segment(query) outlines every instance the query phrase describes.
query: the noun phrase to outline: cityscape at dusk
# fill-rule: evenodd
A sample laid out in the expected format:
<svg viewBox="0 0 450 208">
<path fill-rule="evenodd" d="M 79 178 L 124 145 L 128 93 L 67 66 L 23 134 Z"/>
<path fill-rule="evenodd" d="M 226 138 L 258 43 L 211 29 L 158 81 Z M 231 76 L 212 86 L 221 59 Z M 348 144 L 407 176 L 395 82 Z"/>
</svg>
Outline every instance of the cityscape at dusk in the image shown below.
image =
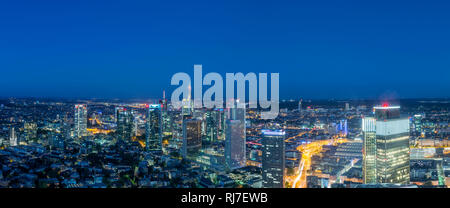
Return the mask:
<svg viewBox="0 0 450 208">
<path fill-rule="evenodd" d="M 196 1 L 18 1 L 0 3 L 0 73 L 0 188 L 10 189 L 149 188 L 209 188 L 252 188 L 256 190 L 314 188 L 448 188 L 450 184 L 450 4 L 444 1 L 430 4 L 420 1 L 379 1 L 375 3 L 352 1 Z M 190 191 L 180 202 L 193 202 Z M 272 200 L 262 192 L 257 200 Z M 213 205 L 213 197 L 202 201 Z"/>
</svg>

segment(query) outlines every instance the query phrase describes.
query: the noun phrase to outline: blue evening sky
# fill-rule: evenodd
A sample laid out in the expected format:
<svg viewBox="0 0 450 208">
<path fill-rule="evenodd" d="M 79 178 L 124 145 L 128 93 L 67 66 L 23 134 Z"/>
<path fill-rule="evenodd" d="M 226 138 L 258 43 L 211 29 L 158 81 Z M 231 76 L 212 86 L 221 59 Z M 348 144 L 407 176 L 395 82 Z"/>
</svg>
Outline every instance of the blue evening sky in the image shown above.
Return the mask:
<svg viewBox="0 0 450 208">
<path fill-rule="evenodd" d="M 187 0 L 107 1 L 82 0 L 74 1 L 17 1 L 0 2 L 0 97 L 78 97 L 125 98 L 156 98 L 162 96 L 162 90 L 166 88 L 168 96 L 175 87 L 170 86 L 171 76 L 177 72 L 193 73 L 193 64 L 203 64 L 203 72 L 219 72 L 225 77 L 225 72 L 280 72 L 280 98 L 375 98 L 387 93 L 402 98 L 429 97 L 450 97 L 450 1 L 299 1 L 244 1 Z"/>
</svg>

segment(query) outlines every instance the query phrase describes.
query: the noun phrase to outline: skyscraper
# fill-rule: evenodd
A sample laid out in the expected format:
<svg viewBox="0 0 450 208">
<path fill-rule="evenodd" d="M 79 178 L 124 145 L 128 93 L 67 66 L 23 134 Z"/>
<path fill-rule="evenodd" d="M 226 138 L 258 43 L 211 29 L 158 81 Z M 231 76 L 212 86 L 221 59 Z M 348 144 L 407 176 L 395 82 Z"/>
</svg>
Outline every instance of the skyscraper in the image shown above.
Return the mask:
<svg viewBox="0 0 450 208">
<path fill-rule="evenodd" d="M 364 150 L 364 164 L 363 171 L 365 183 L 374 183 L 375 178 L 376 178 L 376 183 L 395 183 L 408 184 L 410 180 L 409 129 L 410 130 L 408 118 L 402 118 L 400 115 L 400 106 L 390 106 L 386 104 L 382 106 L 374 107 L 374 118 L 363 118 Z M 375 159 L 375 164 L 373 163 Z"/>
<path fill-rule="evenodd" d="M 377 177 L 377 183 L 398 183 L 405 184 L 409 183 L 410 179 L 409 130 L 409 119 L 400 117 L 400 106 L 390 106 L 384 105 L 380 107 L 375 107 L 376 131 L 376 137 L 377 159 L 376 163 Z"/>
<path fill-rule="evenodd" d="M 161 105 L 159 104 L 152 104 L 154 105 L 149 105 L 148 110 L 148 114 L 146 124 L 146 149 L 149 150 L 153 151 L 158 150 L 162 150 L 162 112 Z"/>
<path fill-rule="evenodd" d="M 87 108 L 85 104 L 76 104 L 75 107 L 75 118 L 74 120 L 75 124 L 74 129 L 74 133 L 75 137 L 80 137 L 87 136 Z"/>
<path fill-rule="evenodd" d="M 195 119 L 188 119 L 183 121 L 183 139 L 182 152 L 182 156 L 191 159 L 197 156 L 201 149 L 202 145 L 201 120 Z"/>
<path fill-rule="evenodd" d="M 376 183 L 376 122 L 375 118 L 371 117 L 366 117 L 362 119 L 362 128 L 364 144 L 363 145 L 363 182 L 367 184 Z"/>
<path fill-rule="evenodd" d="M 301 98 L 298 104 L 298 110 L 301 114 L 302 110 L 302 100 Z"/>
<path fill-rule="evenodd" d="M 263 136 L 262 141 L 262 168 L 263 188 L 284 188 L 284 180 L 285 158 L 285 132 L 282 130 L 263 130 L 262 133 Z"/>
<path fill-rule="evenodd" d="M 117 128 L 116 132 L 117 132 L 118 139 L 123 140 L 127 140 L 131 139 L 134 135 L 134 130 L 133 132 L 134 126 L 134 117 L 130 109 L 129 109 L 122 107 L 118 107 L 116 108 L 117 120 Z"/>
<path fill-rule="evenodd" d="M 225 147 L 225 157 L 227 165 L 229 169 L 235 169 L 243 167 L 246 165 L 246 139 L 243 131 L 242 130 L 242 126 L 241 121 L 237 120 L 227 120 L 226 124 L 227 124 L 226 132 Z"/>
<path fill-rule="evenodd" d="M 13 126 L 10 130 L 9 140 L 10 142 L 10 146 L 16 146 L 18 145 L 18 141 L 17 136 L 15 132 L 15 128 Z"/>
<path fill-rule="evenodd" d="M 206 140 L 208 143 L 212 143 L 217 141 L 218 140 L 219 132 L 219 126 L 220 128 L 219 121 L 220 117 L 219 112 L 218 110 L 210 110 L 206 112 L 206 120 L 205 118 L 206 126 Z"/>
</svg>

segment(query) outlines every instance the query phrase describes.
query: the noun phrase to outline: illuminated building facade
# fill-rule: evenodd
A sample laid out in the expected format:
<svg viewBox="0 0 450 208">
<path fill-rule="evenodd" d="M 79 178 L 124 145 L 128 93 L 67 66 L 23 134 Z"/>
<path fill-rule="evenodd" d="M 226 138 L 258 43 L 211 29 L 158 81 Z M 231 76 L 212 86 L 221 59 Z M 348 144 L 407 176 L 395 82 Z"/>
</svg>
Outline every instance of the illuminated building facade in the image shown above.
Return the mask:
<svg viewBox="0 0 450 208">
<path fill-rule="evenodd" d="M 75 137 L 80 137 L 87 136 L 87 109 L 86 105 L 82 104 L 76 104 L 75 107 L 74 132 Z"/>
<path fill-rule="evenodd" d="M 206 140 L 208 143 L 212 143 L 218 141 L 219 131 L 219 117 L 220 119 L 219 111 L 215 110 L 211 110 L 206 112 L 206 136 Z"/>
<path fill-rule="evenodd" d="M 246 139 L 243 131 L 242 130 L 242 125 L 241 121 L 237 120 L 227 120 L 226 122 L 227 126 L 226 130 L 225 149 L 225 156 L 227 165 L 230 170 L 240 168 L 245 166 L 246 162 Z"/>
<path fill-rule="evenodd" d="M 377 179 L 376 178 L 376 125 L 376 119 L 372 117 L 366 117 L 362 119 L 363 144 L 363 183 L 368 184 L 376 183 Z"/>
<path fill-rule="evenodd" d="M 146 149 L 151 151 L 158 150 L 162 150 L 162 112 L 161 105 L 157 104 L 152 104 L 154 105 L 149 105 L 146 126 Z"/>
<path fill-rule="evenodd" d="M 262 168 L 263 188 L 284 188 L 284 180 L 285 158 L 285 132 L 281 130 L 262 130 L 262 146 L 263 150 L 262 155 Z"/>
<path fill-rule="evenodd" d="M 134 130 L 133 132 L 134 126 L 134 118 L 131 111 L 129 109 L 121 107 L 117 107 L 119 108 L 116 108 L 117 118 L 117 129 L 116 131 L 119 139 L 122 140 L 127 140 L 131 139 L 134 135 Z"/>
<path fill-rule="evenodd" d="M 376 131 L 376 139 L 377 157 L 376 161 L 377 181 L 379 183 L 393 183 L 408 184 L 410 180 L 410 166 L 409 131 L 410 127 L 408 118 L 402 118 L 400 115 L 400 106 L 390 106 L 384 105 L 381 107 L 375 107 Z"/>
<path fill-rule="evenodd" d="M 18 145 L 18 141 L 17 136 L 15 132 L 15 128 L 13 126 L 10 130 L 9 140 L 10 142 L 10 146 L 16 146 Z"/>
<path fill-rule="evenodd" d="M 362 128 L 364 136 L 364 140 L 363 159 L 364 159 L 363 168 L 364 181 L 366 184 L 375 183 L 391 183 L 408 184 L 410 181 L 410 160 L 409 137 L 409 119 L 400 117 L 400 106 L 394 106 L 382 105 L 384 106 L 374 107 L 374 117 L 363 118 L 362 124 Z"/>
<path fill-rule="evenodd" d="M 188 119 L 183 121 L 183 136 L 182 155 L 183 157 L 192 159 L 196 157 L 200 151 L 202 146 L 202 134 L 201 129 L 202 121 L 197 119 Z"/>
</svg>

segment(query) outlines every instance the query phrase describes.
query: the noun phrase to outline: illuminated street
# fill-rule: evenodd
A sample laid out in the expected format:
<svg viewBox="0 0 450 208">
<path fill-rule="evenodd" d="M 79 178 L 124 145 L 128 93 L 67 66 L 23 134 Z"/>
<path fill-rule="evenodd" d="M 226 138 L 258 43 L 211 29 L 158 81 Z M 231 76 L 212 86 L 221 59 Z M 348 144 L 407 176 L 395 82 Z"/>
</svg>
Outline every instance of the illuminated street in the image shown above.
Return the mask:
<svg viewBox="0 0 450 208">
<path fill-rule="evenodd" d="M 315 155 L 320 154 L 324 145 L 336 145 L 340 143 L 344 143 L 348 141 L 346 139 L 336 138 L 337 139 L 332 139 L 317 141 L 312 142 L 308 144 L 298 146 L 296 149 L 302 153 L 302 158 L 300 162 L 299 168 L 296 176 L 287 178 L 287 182 L 289 183 L 289 187 L 296 188 L 307 188 L 306 181 L 307 176 L 311 166 L 311 157 Z"/>
</svg>

